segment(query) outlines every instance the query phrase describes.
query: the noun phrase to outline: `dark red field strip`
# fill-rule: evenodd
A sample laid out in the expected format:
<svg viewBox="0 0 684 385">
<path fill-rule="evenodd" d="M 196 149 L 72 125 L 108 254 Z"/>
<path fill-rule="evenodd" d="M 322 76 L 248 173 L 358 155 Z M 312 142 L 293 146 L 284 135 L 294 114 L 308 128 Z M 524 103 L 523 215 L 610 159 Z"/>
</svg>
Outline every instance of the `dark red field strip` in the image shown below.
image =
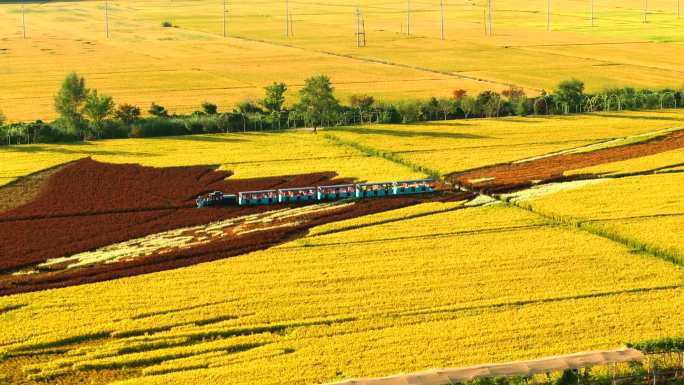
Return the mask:
<svg viewBox="0 0 684 385">
<path fill-rule="evenodd" d="M 525 188 L 539 182 L 547 182 L 566 179 L 563 174 L 568 171 L 656 154 L 684 147 L 684 132 L 676 132 L 647 142 L 605 149 L 585 153 L 558 155 L 522 163 L 501 165 L 486 167 L 466 172 L 452 174 L 448 178 L 462 186 L 481 192 L 491 193 Z M 487 178 L 494 178 L 478 182 L 470 182 L 472 181 Z"/>
</svg>

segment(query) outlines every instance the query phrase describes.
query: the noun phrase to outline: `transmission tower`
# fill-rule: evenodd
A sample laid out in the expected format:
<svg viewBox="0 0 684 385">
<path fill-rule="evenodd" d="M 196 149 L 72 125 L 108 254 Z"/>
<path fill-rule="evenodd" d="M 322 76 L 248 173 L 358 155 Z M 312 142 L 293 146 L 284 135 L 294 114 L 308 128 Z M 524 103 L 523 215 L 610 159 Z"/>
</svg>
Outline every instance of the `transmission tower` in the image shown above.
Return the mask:
<svg viewBox="0 0 684 385">
<path fill-rule="evenodd" d="M 546 28 L 547 32 L 551 30 L 551 0 L 547 0 L 546 3 Z"/>
<path fill-rule="evenodd" d="M 364 47 L 366 46 L 366 40 L 365 23 L 362 17 L 359 7 L 356 7 L 356 40 L 357 48 Z"/>
</svg>

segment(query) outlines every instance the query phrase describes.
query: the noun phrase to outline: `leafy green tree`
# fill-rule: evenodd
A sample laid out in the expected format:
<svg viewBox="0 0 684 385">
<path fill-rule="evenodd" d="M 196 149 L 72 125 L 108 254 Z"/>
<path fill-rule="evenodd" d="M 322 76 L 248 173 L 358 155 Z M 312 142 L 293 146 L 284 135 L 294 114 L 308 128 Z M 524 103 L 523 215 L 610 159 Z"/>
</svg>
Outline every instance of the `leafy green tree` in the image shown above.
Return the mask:
<svg viewBox="0 0 684 385">
<path fill-rule="evenodd" d="M 275 82 L 271 85 L 265 87 L 266 94 L 264 99 L 259 102 L 268 112 L 279 112 L 282 110 L 285 100 L 285 94 L 287 90 L 286 84 L 282 83 L 277 83 Z"/>
<path fill-rule="evenodd" d="M 349 99 L 351 107 L 356 110 L 359 114 L 360 119 L 362 124 L 364 124 L 364 116 L 370 113 L 373 106 L 376 100 L 371 96 L 365 95 L 352 95 Z"/>
<path fill-rule="evenodd" d="M 477 99 L 477 103 L 483 114 L 487 117 L 492 117 L 499 116 L 501 111 L 502 103 L 501 97 L 498 93 L 491 91 L 484 91 L 478 95 Z"/>
<path fill-rule="evenodd" d="M 563 107 L 563 112 L 579 112 L 580 107 L 584 97 L 584 84 L 582 81 L 575 79 L 571 79 L 560 82 L 553 97 L 557 103 Z"/>
<path fill-rule="evenodd" d="M 75 73 L 70 73 L 65 78 L 60 89 L 54 98 L 54 104 L 56 112 L 60 115 L 59 124 L 63 129 L 69 133 L 76 134 L 80 134 L 85 126 L 82 114 L 82 107 L 87 97 L 89 92 L 86 87 L 84 78 Z"/>
<path fill-rule="evenodd" d="M 202 110 L 205 114 L 209 115 L 213 115 L 217 114 L 218 110 L 218 108 L 216 104 L 208 102 L 204 102 L 202 105 Z"/>
<path fill-rule="evenodd" d="M 118 106 L 114 113 L 115 118 L 126 124 L 131 124 L 136 122 L 139 118 L 141 114 L 141 111 L 139 107 L 129 104 L 124 104 Z"/>
<path fill-rule="evenodd" d="M 464 113 L 466 119 L 473 115 L 478 113 L 477 105 L 478 107 L 477 101 L 474 97 L 466 95 L 460 99 L 460 106 Z"/>
<path fill-rule="evenodd" d="M 449 114 L 455 112 L 457 108 L 457 103 L 459 102 L 455 99 L 452 99 L 442 98 L 438 100 L 438 107 L 439 111 L 443 114 L 443 117 L 445 121 L 448 119 Z"/>
<path fill-rule="evenodd" d="M 165 118 L 169 117 L 168 110 L 167 112 L 166 108 L 153 102 L 150 107 L 148 111 L 149 114 L 153 116 L 161 118 Z"/>
<path fill-rule="evenodd" d="M 6 117 L 2 111 L 1 109 L 0 111 L 0 127 L 1 127 L 5 124 L 6 120 Z"/>
<path fill-rule="evenodd" d="M 300 101 L 297 108 L 303 115 L 308 123 L 314 125 L 326 125 L 340 109 L 339 101 L 334 96 L 334 90 L 328 77 L 324 75 L 319 75 L 307 79 L 303 88 L 299 91 L 300 97 Z"/>
<path fill-rule="evenodd" d="M 83 109 L 83 114 L 90 119 L 89 127 L 92 134 L 99 138 L 101 135 L 103 127 L 103 122 L 113 113 L 115 105 L 111 96 L 103 95 L 99 95 L 96 90 L 91 90 L 86 97 Z"/>
</svg>

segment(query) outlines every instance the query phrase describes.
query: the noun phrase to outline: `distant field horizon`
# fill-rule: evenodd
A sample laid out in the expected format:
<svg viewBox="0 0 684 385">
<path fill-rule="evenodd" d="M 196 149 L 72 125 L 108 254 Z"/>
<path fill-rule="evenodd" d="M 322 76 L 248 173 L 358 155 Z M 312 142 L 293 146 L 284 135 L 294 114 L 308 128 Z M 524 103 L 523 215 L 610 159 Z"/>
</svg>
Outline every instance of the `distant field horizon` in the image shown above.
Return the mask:
<svg viewBox="0 0 684 385">
<path fill-rule="evenodd" d="M 280 80 L 290 87 L 290 104 L 307 76 L 322 73 L 330 76 L 341 100 L 353 94 L 371 94 L 381 101 L 433 96 L 444 97 L 459 88 L 475 94 L 485 90 L 500 91 L 510 85 L 522 87 L 531 95 L 554 88 L 559 81 L 574 77 L 584 81 L 589 91 L 624 86 L 659 88 L 684 86 L 678 79 L 684 66 L 677 58 L 684 53 L 684 21 L 676 17 L 674 1 L 650 0 L 647 23 L 643 23 L 642 2 L 602 2 L 595 10 L 595 26 L 591 28 L 589 2 L 582 4 L 565 0 L 552 2 L 551 32 L 546 32 L 545 2 L 541 0 L 520 4 L 509 0 L 495 1 L 493 12 L 493 36 L 484 36 L 484 2 L 445 1 L 445 40 L 441 40 L 439 1 L 412 1 L 411 36 L 406 36 L 406 5 L 403 1 L 360 1 L 368 45 L 356 49 L 354 5 L 336 0 L 321 3 L 289 2 L 293 36 L 285 37 L 284 3 L 272 0 L 228 3 L 227 38 L 223 38 L 223 4 L 189 0 L 109 1 L 108 8 L 110 39 L 105 36 L 104 1 L 25 3 L 26 39 L 22 39 L 21 3 L 0 3 L 0 54 L 0 80 L 5 86 L 0 95 L 0 107 L 12 122 L 55 118 L 51 100 L 65 74 L 75 70 L 84 76 L 91 86 L 114 97 L 117 103 L 134 103 L 146 109 L 153 101 L 166 106 L 173 113 L 188 113 L 205 101 L 216 103 L 223 110 L 230 110 L 240 100 L 260 98 L 263 86 Z M 176 28 L 162 28 L 164 21 L 171 23 Z"/>
</svg>

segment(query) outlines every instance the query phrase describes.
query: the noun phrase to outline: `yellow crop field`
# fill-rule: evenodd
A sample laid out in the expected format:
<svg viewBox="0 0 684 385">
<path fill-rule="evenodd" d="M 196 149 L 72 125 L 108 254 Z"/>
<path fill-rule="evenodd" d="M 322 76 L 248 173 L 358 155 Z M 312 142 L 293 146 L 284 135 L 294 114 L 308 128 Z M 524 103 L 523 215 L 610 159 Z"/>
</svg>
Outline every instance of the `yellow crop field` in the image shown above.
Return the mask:
<svg viewBox="0 0 684 385">
<path fill-rule="evenodd" d="M 456 204 L 428 204 L 369 219 L 332 233 L 316 229 L 305 238 L 264 251 L 182 269 L 88 285 L 0 298 L 0 324 L 0 349 L 10 354 L 56 347 L 66 350 L 25 366 L 23 375 L 36 379 L 127 368 L 130 379 L 120 384 L 194 384 L 208 380 L 215 384 L 317 384 L 342 378 L 392 373 L 613 347 L 628 341 L 677 333 L 684 325 L 681 317 L 683 272 L 665 261 L 645 255 L 633 255 L 623 246 L 583 232 L 557 227 L 526 211 L 499 205 L 456 210 Z M 388 223 L 384 222 L 402 215 L 415 218 Z"/>
<path fill-rule="evenodd" d="M 622 239 L 638 249 L 646 247 L 680 263 L 684 260 L 684 242 L 681 236 L 681 228 L 684 223 L 684 197 L 681 192 L 681 187 L 684 182 L 684 176 L 680 173 L 629 177 L 611 180 L 606 178 L 603 183 L 591 184 L 580 188 L 567 190 L 528 201 L 534 210 L 553 216 L 559 216 L 572 221 L 585 221 L 594 229 Z M 650 164 L 651 160 L 645 163 Z"/>
<path fill-rule="evenodd" d="M 411 97 L 446 96 L 459 87 L 473 94 L 486 89 L 500 90 L 510 83 L 526 88 L 530 94 L 554 87 L 560 80 L 581 76 L 591 90 L 612 86 L 659 87 L 678 87 L 682 85 L 672 74 L 684 70 L 681 63 L 684 20 L 677 18 L 672 0 L 650 0 L 645 24 L 642 1 L 604 1 L 596 6 L 593 28 L 591 24 L 589 4 L 567 0 L 553 1 L 550 31 L 546 31 L 545 1 L 539 0 L 522 3 L 511 0 L 497 0 L 493 10 L 493 36 L 484 36 L 484 1 L 445 1 L 443 41 L 439 2 L 426 0 L 412 1 L 410 17 L 406 13 L 406 3 L 386 0 L 364 0 L 353 4 L 338 0 L 290 3 L 290 37 L 286 37 L 284 3 L 274 0 L 228 2 L 225 39 L 222 3 L 175 0 L 171 3 L 157 0 L 117 0 L 108 2 L 109 38 L 105 35 L 105 9 L 103 1 L 28 3 L 22 12 L 21 3 L 0 4 L 0 61 L 2 65 L 0 106 L 11 120 L 52 119 L 52 96 L 67 71 L 79 71 L 92 85 L 119 101 L 147 106 L 153 101 L 169 107 L 172 112 L 191 112 L 207 99 L 228 110 L 241 99 L 260 97 L 262 87 L 274 81 L 285 81 L 296 91 L 306 77 L 319 73 L 330 74 L 342 99 L 354 93 L 369 93 L 386 100 Z M 356 49 L 355 14 L 357 3 L 363 18 L 368 46 Z M 163 20 L 172 23 L 176 28 L 161 28 Z"/>
<path fill-rule="evenodd" d="M 151 139 L 106 140 L 82 144 L 48 145 L 41 144 L 0 148 L 0 178 L 0 185 L 21 176 L 70 161 L 90 156 L 99 161 L 114 163 L 139 163 L 146 166 L 163 167 L 201 165 L 220 165 L 222 169 L 234 171 L 234 178 L 251 178 L 319 172 L 337 172 L 339 177 L 363 180 L 408 179 L 425 176 L 383 159 L 369 157 L 355 150 L 333 145 L 321 136 L 306 132 L 289 131 L 285 132 L 227 134 L 223 135 L 207 135 Z"/>
<path fill-rule="evenodd" d="M 683 127 L 684 115 L 676 111 L 608 113 L 557 117 L 516 117 L 496 119 L 480 119 L 460 121 L 434 122 L 417 125 L 377 125 L 330 129 L 329 134 L 342 140 L 385 152 L 391 153 L 410 162 L 445 174 L 500 163 L 512 162 L 555 152 L 581 147 L 615 138 L 619 138 L 672 128 Z M 647 136 L 638 140 L 646 140 Z"/>
</svg>

